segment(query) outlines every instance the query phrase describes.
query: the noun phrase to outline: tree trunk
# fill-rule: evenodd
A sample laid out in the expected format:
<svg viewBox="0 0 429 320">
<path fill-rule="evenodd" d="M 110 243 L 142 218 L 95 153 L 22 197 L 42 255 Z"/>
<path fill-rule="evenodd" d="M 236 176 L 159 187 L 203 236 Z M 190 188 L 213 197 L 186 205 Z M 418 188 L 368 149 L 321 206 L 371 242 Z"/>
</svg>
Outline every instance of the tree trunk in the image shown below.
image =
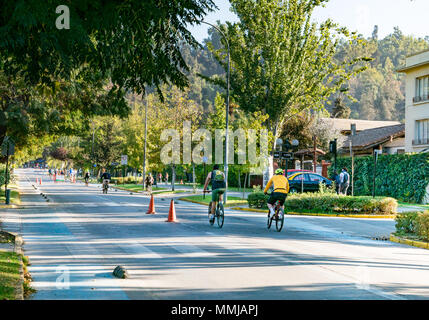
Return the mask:
<svg viewBox="0 0 429 320">
<path fill-rule="evenodd" d="M 193 188 L 193 192 L 196 193 L 196 186 L 195 182 L 196 184 L 195 168 L 195 164 L 196 163 L 192 162 L 192 178 Z"/>
<path fill-rule="evenodd" d="M 265 171 L 263 175 L 263 186 L 262 186 L 264 189 L 269 180 L 273 175 L 274 171 L 274 161 L 273 157 L 270 153 L 268 156 L 268 163 L 266 167 Z M 277 120 L 275 124 L 272 128 L 271 126 L 271 131 L 273 131 L 274 135 L 274 139 L 272 149 L 273 152 L 276 148 L 276 144 L 278 136 L 278 122 Z"/>
<path fill-rule="evenodd" d="M 249 174 L 247 173 L 246 172 L 245 176 L 243 188 L 243 198 L 242 196 L 243 200 L 245 197 L 246 185 L 246 181 Z"/>
<path fill-rule="evenodd" d="M 175 181 L 176 175 L 175 166 L 173 163 L 172 168 L 172 179 L 171 183 L 172 187 L 172 191 L 175 191 Z"/>
</svg>

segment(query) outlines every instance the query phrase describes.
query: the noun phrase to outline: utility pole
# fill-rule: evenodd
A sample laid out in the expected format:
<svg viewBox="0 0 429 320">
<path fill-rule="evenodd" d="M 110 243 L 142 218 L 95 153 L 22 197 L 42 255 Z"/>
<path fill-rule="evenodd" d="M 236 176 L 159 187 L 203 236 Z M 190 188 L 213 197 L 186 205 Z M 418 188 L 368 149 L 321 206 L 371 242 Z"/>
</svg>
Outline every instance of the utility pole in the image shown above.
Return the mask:
<svg viewBox="0 0 429 320">
<path fill-rule="evenodd" d="M 142 179 L 143 186 L 143 190 L 146 190 L 145 186 L 146 168 L 146 159 L 147 141 L 147 103 L 145 103 L 145 131 L 144 136 L 145 134 L 144 141 L 144 151 L 143 168 L 143 181 Z"/>
</svg>

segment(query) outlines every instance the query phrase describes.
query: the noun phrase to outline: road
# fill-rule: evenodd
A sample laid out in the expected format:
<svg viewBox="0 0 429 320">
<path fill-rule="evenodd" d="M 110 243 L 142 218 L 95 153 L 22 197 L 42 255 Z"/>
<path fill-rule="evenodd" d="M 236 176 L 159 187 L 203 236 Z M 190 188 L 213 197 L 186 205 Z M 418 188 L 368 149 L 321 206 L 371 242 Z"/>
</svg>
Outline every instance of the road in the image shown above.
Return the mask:
<svg viewBox="0 0 429 320">
<path fill-rule="evenodd" d="M 21 233 L 25 242 L 24 250 L 31 263 L 29 269 L 34 281 L 32 285 L 38 291 L 30 299 L 256 299 L 429 299 L 429 251 L 371 238 L 389 236 L 394 229 L 394 221 L 387 219 L 363 219 L 286 216 L 284 231 L 266 230 L 266 214 L 239 212 L 226 209 L 223 229 L 208 224 L 206 207 L 179 201 L 175 206 L 178 223 L 166 223 L 170 202 L 168 195 L 155 198 L 156 215 L 146 215 L 149 197 L 122 191 L 113 191 L 104 196 L 99 186 L 48 181 L 47 175 L 42 170 L 20 169 L 14 172 L 18 174 L 22 198 L 22 209 L 12 209 L 0 214 L 4 226 Z M 117 279 L 112 276 L 113 269 L 119 265 L 124 266 L 130 275 L 129 279 Z M 37 190 L 32 185 L 39 176 L 43 179 Z M 45 201 L 40 192 L 48 195 L 49 202 Z"/>
</svg>

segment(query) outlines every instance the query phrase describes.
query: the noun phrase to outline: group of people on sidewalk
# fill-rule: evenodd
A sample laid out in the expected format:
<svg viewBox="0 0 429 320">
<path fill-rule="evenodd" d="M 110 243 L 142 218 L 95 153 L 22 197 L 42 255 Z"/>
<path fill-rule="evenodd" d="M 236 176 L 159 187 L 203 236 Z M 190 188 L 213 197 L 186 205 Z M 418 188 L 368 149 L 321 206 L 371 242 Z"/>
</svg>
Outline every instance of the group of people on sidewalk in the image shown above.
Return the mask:
<svg viewBox="0 0 429 320">
<path fill-rule="evenodd" d="M 337 194 L 346 195 L 350 184 L 350 176 L 348 172 L 347 168 L 344 167 L 339 175 L 338 172 L 334 172 L 334 179 L 336 186 L 336 190 Z"/>
</svg>

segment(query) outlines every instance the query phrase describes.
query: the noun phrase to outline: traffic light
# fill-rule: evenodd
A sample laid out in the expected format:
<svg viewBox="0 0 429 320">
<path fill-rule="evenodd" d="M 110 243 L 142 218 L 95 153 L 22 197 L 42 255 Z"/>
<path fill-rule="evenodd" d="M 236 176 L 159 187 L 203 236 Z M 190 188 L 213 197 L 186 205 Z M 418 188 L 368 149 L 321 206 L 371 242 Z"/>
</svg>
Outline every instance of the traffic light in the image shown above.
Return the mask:
<svg viewBox="0 0 429 320">
<path fill-rule="evenodd" d="M 330 142 L 329 147 L 330 153 L 336 154 L 337 150 L 337 141 L 335 140 L 331 141 Z"/>
</svg>

